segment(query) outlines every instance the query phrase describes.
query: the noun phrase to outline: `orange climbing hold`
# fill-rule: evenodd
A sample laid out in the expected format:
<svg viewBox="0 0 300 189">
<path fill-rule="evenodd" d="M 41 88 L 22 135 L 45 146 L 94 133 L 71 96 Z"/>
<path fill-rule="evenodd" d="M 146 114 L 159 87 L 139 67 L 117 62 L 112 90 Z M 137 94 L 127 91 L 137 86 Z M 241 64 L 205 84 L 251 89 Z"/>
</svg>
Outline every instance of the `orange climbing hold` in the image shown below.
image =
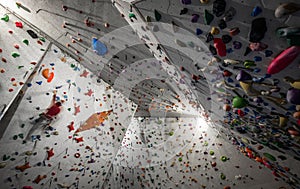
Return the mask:
<svg viewBox="0 0 300 189">
<path fill-rule="evenodd" d="M 47 80 L 48 84 L 49 83 L 53 80 L 54 76 L 54 72 L 51 72 L 49 75 L 48 79 Z"/>
<path fill-rule="evenodd" d="M 47 81 L 47 82 L 51 82 L 53 80 L 54 76 L 54 72 L 50 72 L 48 68 L 45 68 L 42 72 L 43 77 L 48 80 Z"/>
</svg>

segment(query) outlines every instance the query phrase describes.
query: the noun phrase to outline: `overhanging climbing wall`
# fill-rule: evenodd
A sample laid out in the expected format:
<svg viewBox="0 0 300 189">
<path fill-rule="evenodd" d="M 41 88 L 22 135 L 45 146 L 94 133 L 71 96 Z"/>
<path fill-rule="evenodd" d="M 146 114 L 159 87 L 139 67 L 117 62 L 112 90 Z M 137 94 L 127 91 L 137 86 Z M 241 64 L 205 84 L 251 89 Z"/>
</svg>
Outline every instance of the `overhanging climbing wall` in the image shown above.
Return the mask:
<svg viewBox="0 0 300 189">
<path fill-rule="evenodd" d="M 289 85 L 282 80 L 288 75 L 299 80 L 297 59 L 288 67 L 278 74 L 266 75 L 267 67 L 276 54 L 288 47 L 286 38 L 278 38 L 275 34 L 276 27 L 297 26 L 298 20 L 298 13 L 278 19 L 274 17 L 274 11 L 280 3 L 261 1 L 226 1 L 225 11 L 232 10 L 219 17 L 213 14 L 213 3 L 203 4 L 199 1 L 113 1 L 35 1 L 23 0 L 20 5 L 13 1 L 0 2 L 9 8 L 4 13 L 17 13 L 23 25 L 33 27 L 38 31 L 44 31 L 45 37 L 53 43 L 33 78 L 17 110 L 12 112 L 12 119 L 1 141 L 1 167 L 0 172 L 4 188 L 34 188 L 38 187 L 55 188 L 158 188 L 298 188 L 299 147 L 297 142 L 298 122 L 292 116 L 296 109 L 297 103 L 275 104 L 270 95 L 275 96 L 279 100 L 285 99 Z M 45 132 L 38 128 L 24 141 L 37 116 L 49 106 L 53 91 L 57 91 L 57 100 L 64 100 L 62 113 Z M 267 31 L 261 41 L 269 46 L 255 44 L 267 49 L 258 49 L 252 44 L 253 51 L 244 54 L 249 43 L 249 34 L 252 20 L 260 17 L 266 17 Z M 233 11 L 230 6 L 237 10 L 232 20 L 225 18 L 227 26 L 220 25 L 221 18 Z M 265 90 L 258 96 L 255 91 L 239 81 L 248 82 L 253 81 L 254 90 Z M 92 38 L 97 36 L 99 48 L 92 48 Z M 1 20 L 1 24 L 15 27 L 14 22 Z M 114 109 L 103 122 L 102 116 L 109 109 Z M 239 27 L 240 32 L 236 35 L 230 28 Z M 50 82 L 46 82 L 52 72 L 55 77 Z M 259 6 L 255 12 L 256 16 L 250 16 L 255 6 Z M 6 42 L 4 52 L 12 45 Z M 240 74 L 240 70 L 246 71 L 250 75 L 244 73 Z M 78 128 L 85 131 L 75 133 Z M 238 93 L 241 98 L 233 99 Z M 131 26 L 127 26 L 124 17 Z M 25 27 L 21 32 L 25 35 Z M 136 110 L 142 113 L 136 115 Z"/>
</svg>

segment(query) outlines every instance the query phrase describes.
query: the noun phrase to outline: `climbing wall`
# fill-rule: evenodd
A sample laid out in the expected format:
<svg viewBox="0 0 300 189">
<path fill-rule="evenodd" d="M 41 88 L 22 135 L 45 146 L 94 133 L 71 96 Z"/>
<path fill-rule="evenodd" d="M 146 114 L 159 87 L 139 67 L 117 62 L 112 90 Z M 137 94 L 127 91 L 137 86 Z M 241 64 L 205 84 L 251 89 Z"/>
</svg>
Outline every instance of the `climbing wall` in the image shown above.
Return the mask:
<svg viewBox="0 0 300 189">
<path fill-rule="evenodd" d="M 299 161 L 298 120 L 293 117 L 297 103 L 277 103 L 285 100 L 290 86 L 283 78 L 289 76 L 298 81 L 299 58 L 295 59 L 289 67 L 274 75 L 266 74 L 267 67 L 277 54 L 289 46 L 286 39 L 277 37 L 275 32 L 278 27 L 296 26 L 299 22 L 299 12 L 280 18 L 274 18 L 274 11 L 281 2 L 253 1 L 227 1 L 225 11 L 231 10 L 218 17 L 213 12 L 213 3 L 203 4 L 199 1 L 134 1 L 35 1 L 25 0 L 21 2 L 11 1 L 1 2 L 3 12 L 2 29 L 8 38 L 15 39 L 7 32 L 12 28 L 20 32 L 16 37 L 20 47 L 25 37 L 37 46 L 13 59 L 10 48 L 17 52 L 10 42 L 1 43 L 2 54 L 14 60 L 18 60 L 34 51 L 40 52 L 36 62 L 42 64 L 28 68 L 36 71 L 29 83 L 23 82 L 27 88 L 19 106 L 12 114 L 12 118 L 1 140 L 0 171 L 3 188 L 210 188 L 299 188 Z M 56 101 L 63 101 L 63 113 L 46 129 L 41 129 L 42 124 L 35 125 L 34 120 L 49 106 L 52 96 L 56 92 Z M 266 17 L 267 30 L 261 42 L 259 51 L 247 50 L 253 19 Z M 252 89 L 245 91 L 238 79 L 241 69 L 247 82 L 253 81 L 254 89 L 260 91 L 259 95 Z M 98 119 L 100 114 L 112 109 L 113 110 L 101 124 Z M 15 73 L 10 73 L 2 79 L 15 87 L 12 78 Z M 39 35 L 34 41 L 26 32 L 27 27 Z M 23 30 L 15 26 L 15 19 L 23 23 Z M 232 10 L 236 11 L 231 20 L 228 15 Z M 233 33 L 236 26 L 241 32 Z M 6 13 L 11 19 L 6 22 Z M 236 96 L 240 96 L 239 100 L 232 100 Z"/>
<path fill-rule="evenodd" d="M 0 119 L 1 119 L 8 109 L 12 102 L 17 96 L 26 81 L 30 76 L 34 70 L 45 51 L 49 43 L 44 41 L 43 37 L 38 35 L 31 30 L 29 26 L 21 22 L 16 17 L 12 15 L 7 13 L 3 8 L 0 8 L 1 21 L 0 52 L 1 59 L 0 70 L 0 81 L 1 79 L 0 87 L 1 97 L 0 108 L 1 106 Z M 34 33 L 33 37 L 29 34 L 30 31 Z"/>
</svg>

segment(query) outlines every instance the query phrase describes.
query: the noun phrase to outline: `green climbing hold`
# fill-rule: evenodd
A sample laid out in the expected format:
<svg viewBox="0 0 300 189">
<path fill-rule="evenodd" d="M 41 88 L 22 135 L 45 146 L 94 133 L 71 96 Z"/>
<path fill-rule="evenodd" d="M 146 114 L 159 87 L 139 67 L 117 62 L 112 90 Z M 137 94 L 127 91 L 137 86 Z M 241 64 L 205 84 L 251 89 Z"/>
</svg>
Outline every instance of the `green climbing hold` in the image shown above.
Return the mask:
<svg viewBox="0 0 300 189">
<path fill-rule="evenodd" d="M 9 20 L 9 16 L 6 14 L 0 19 L 6 22 L 10 21 Z"/>
<path fill-rule="evenodd" d="M 213 14 L 209 13 L 208 10 L 205 9 L 204 17 L 205 21 L 205 24 L 208 25 L 212 22 L 214 18 Z"/>
<path fill-rule="evenodd" d="M 20 69 L 24 67 L 25 66 L 18 66 L 18 69 Z"/>
<path fill-rule="evenodd" d="M 179 161 L 181 162 L 182 161 L 182 157 L 179 157 L 178 160 Z"/>
<path fill-rule="evenodd" d="M 226 179 L 226 175 L 223 173 L 221 173 L 220 176 L 221 179 L 224 180 Z"/>
<path fill-rule="evenodd" d="M 18 134 L 19 138 L 23 139 L 24 138 L 24 134 L 23 133 L 19 133 L 21 134 Z"/>
<path fill-rule="evenodd" d="M 268 153 L 263 153 L 263 155 L 267 158 L 272 161 L 276 161 L 276 158 L 272 155 Z"/>
<path fill-rule="evenodd" d="M 11 55 L 15 58 L 20 56 L 21 55 L 15 52 L 14 51 Z"/>
<path fill-rule="evenodd" d="M 210 153 L 210 155 L 214 155 L 214 151 L 211 150 Z"/>
<path fill-rule="evenodd" d="M 27 45 L 29 45 L 29 41 L 26 39 L 24 39 L 23 42 L 24 43 Z"/>
<path fill-rule="evenodd" d="M 155 8 L 154 12 L 156 21 L 160 21 L 162 16 L 161 15 Z"/>
<path fill-rule="evenodd" d="M 132 19 L 130 18 L 135 18 L 136 20 L 136 17 L 134 13 L 129 13 L 129 18 Z"/>
<path fill-rule="evenodd" d="M 17 134 L 16 136 L 15 134 L 13 137 L 13 140 L 17 140 L 18 138 Z"/>
<path fill-rule="evenodd" d="M 2 160 L 5 161 L 11 158 L 9 157 L 11 156 L 4 155 L 3 154 Z"/>
<path fill-rule="evenodd" d="M 225 156 L 221 156 L 220 160 L 224 162 L 228 160 L 229 159 Z"/>
<path fill-rule="evenodd" d="M 47 42 L 46 41 L 44 37 L 40 37 L 39 40 L 43 42 Z"/>
<path fill-rule="evenodd" d="M 252 66 L 256 66 L 255 62 L 250 60 L 246 60 L 245 62 L 244 60 L 244 65 L 247 69 L 248 68 Z"/>
<path fill-rule="evenodd" d="M 173 136 L 174 134 L 173 130 L 172 132 L 171 130 L 169 133 L 170 136 Z"/>
<path fill-rule="evenodd" d="M 247 106 L 248 103 L 247 100 L 246 100 L 243 98 L 237 96 L 233 98 L 232 104 L 233 108 L 242 108 L 246 106 Z"/>
</svg>

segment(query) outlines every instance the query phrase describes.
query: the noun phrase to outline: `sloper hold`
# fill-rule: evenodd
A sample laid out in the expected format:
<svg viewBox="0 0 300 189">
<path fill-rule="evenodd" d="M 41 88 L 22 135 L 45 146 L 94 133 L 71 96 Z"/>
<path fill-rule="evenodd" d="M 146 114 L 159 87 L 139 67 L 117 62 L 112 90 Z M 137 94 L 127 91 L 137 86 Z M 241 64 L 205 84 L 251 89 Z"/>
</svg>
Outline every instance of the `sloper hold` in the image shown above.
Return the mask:
<svg viewBox="0 0 300 189">
<path fill-rule="evenodd" d="M 267 32 L 266 19 L 262 17 L 260 18 L 254 19 L 252 22 L 251 29 L 249 37 L 249 41 L 252 42 L 260 42 L 264 37 L 266 30 Z"/>
<path fill-rule="evenodd" d="M 275 58 L 273 59 L 267 69 L 267 73 L 270 74 L 275 74 L 281 71 L 287 67 L 289 65 L 297 58 L 300 53 L 300 46 L 291 46 L 282 52 Z"/>
<path fill-rule="evenodd" d="M 224 14 L 226 6 L 226 1 L 224 0 L 215 0 L 213 3 L 213 14 L 217 16 L 218 17 L 219 17 L 223 14 Z"/>
<path fill-rule="evenodd" d="M 287 15 L 291 14 L 300 10 L 300 4 L 295 4 L 297 3 L 288 2 L 290 3 L 285 3 L 278 6 L 275 11 L 275 16 L 276 18 L 280 18 Z"/>
<path fill-rule="evenodd" d="M 92 41 L 92 45 L 93 49 L 97 54 L 101 56 L 106 54 L 108 50 L 107 49 L 106 45 L 103 43 L 99 41 L 98 40 L 97 38 L 93 38 Z"/>
</svg>

